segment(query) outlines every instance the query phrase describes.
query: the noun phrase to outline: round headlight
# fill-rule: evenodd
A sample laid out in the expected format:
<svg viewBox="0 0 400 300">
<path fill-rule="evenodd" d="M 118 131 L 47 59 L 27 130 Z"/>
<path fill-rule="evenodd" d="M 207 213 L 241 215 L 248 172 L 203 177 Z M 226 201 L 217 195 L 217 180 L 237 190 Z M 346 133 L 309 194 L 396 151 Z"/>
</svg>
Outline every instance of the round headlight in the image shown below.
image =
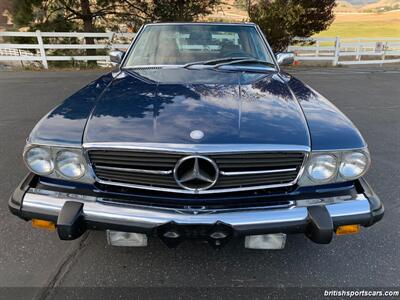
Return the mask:
<svg viewBox="0 0 400 300">
<path fill-rule="evenodd" d="M 352 152 L 354 153 L 350 153 L 343 155 L 342 161 L 340 165 L 339 172 L 341 176 L 345 179 L 354 179 L 359 177 L 364 174 L 368 167 L 369 163 L 369 158 L 366 153 L 358 152 Z"/>
<path fill-rule="evenodd" d="M 319 155 L 313 157 L 308 165 L 307 170 L 308 175 L 311 180 L 315 182 L 326 182 L 330 180 L 335 176 L 337 169 L 337 160 L 335 156 L 331 155 Z"/>
<path fill-rule="evenodd" d="M 42 175 L 48 175 L 53 172 L 54 168 L 54 166 L 53 162 L 51 158 L 51 154 L 50 149 L 41 147 L 34 147 L 27 150 L 24 156 L 25 156 L 25 160 L 28 167 L 31 171 L 37 174 Z"/>
<path fill-rule="evenodd" d="M 57 153 L 56 160 L 56 168 L 59 173 L 64 176 L 68 178 L 75 179 L 82 177 L 85 173 L 85 166 L 83 158 L 80 154 L 70 151 L 61 151 Z"/>
</svg>

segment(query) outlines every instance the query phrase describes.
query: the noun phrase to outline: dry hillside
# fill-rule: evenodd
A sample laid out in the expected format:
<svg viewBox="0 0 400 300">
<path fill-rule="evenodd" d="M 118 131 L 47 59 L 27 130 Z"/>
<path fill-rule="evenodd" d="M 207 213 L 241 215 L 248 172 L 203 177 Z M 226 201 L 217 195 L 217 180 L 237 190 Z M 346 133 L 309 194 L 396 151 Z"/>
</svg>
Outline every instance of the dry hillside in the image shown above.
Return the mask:
<svg viewBox="0 0 400 300">
<path fill-rule="evenodd" d="M 376 3 L 372 3 L 362 7 L 363 10 L 378 9 L 386 8 L 389 9 L 400 9 L 400 0 L 381 0 Z"/>
<path fill-rule="evenodd" d="M 335 9 L 336 12 L 356 12 L 360 9 L 359 8 L 354 6 L 350 3 L 344 0 L 335 1 L 337 2 L 337 5 Z"/>
</svg>

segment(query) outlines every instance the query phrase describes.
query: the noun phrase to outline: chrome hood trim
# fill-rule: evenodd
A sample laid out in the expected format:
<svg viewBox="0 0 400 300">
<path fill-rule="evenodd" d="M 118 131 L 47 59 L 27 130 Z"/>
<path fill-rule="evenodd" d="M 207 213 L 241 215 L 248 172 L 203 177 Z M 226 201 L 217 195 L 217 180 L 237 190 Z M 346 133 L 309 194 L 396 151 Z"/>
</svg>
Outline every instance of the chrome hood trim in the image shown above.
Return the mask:
<svg viewBox="0 0 400 300">
<path fill-rule="evenodd" d="M 277 151 L 288 152 L 294 151 L 295 152 L 310 152 L 311 150 L 309 146 L 300 145 L 256 144 L 185 144 L 163 143 L 125 143 L 106 142 L 102 143 L 84 143 L 82 147 L 86 150 L 93 149 L 107 149 L 111 150 L 115 149 L 120 150 L 132 150 L 153 151 L 188 154 L 209 154 L 226 153 L 249 152 L 273 152 Z"/>
</svg>

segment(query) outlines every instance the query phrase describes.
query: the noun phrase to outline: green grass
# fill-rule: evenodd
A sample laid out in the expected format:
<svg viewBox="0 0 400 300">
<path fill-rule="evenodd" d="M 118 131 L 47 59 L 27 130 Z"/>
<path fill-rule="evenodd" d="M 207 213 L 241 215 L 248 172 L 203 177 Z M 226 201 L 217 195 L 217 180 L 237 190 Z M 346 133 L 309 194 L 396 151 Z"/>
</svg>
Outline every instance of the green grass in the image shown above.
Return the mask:
<svg viewBox="0 0 400 300">
<path fill-rule="evenodd" d="M 353 37 L 400 37 L 400 22 L 397 24 L 372 24 L 365 22 L 352 22 L 350 23 L 333 24 L 327 31 L 322 32 L 317 36 L 326 37 L 332 37 L 336 36 L 352 38 Z"/>
<path fill-rule="evenodd" d="M 400 12 L 391 12 L 393 13 L 381 14 L 372 14 L 368 15 L 364 14 L 344 15 L 337 15 L 336 19 L 329 29 L 318 34 L 317 36 L 326 37 L 330 37 L 339 36 L 344 38 L 361 37 L 373 38 L 374 37 L 400 37 Z"/>
</svg>

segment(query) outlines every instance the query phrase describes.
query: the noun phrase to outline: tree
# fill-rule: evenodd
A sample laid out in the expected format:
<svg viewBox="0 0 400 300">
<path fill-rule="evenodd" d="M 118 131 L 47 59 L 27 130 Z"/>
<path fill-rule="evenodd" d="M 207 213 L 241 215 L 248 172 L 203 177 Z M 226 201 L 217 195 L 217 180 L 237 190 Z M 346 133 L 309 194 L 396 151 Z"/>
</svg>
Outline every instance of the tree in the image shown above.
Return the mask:
<svg viewBox="0 0 400 300">
<path fill-rule="evenodd" d="M 201 16 L 211 13 L 214 7 L 219 4 L 222 0 L 204 0 L 200 1 L 194 0 L 13 0 L 14 7 L 13 12 L 14 22 L 17 27 L 28 27 L 32 30 L 53 31 L 72 31 L 70 30 L 89 32 L 104 31 L 105 27 L 113 30 L 117 29 L 120 23 L 126 24 L 134 30 L 144 23 L 154 21 L 191 21 L 196 20 Z M 96 55 L 96 49 L 89 49 L 85 51 L 87 55 Z M 85 37 L 86 44 L 94 44 L 94 38 L 90 37 Z"/>
<path fill-rule="evenodd" d="M 116 0 L 14 0 L 14 11 L 13 15 L 16 26 L 20 27 L 24 26 L 34 30 L 38 29 L 48 31 L 70 31 L 74 30 L 78 31 L 93 32 L 100 30 L 99 20 L 106 20 L 107 17 L 118 14 L 117 10 L 119 6 Z M 94 44 L 94 38 L 90 37 L 85 37 L 85 44 Z M 86 49 L 86 55 L 96 55 L 96 49 Z"/>
<path fill-rule="evenodd" d="M 122 21 L 136 28 L 145 22 L 160 21 L 194 21 L 205 15 L 210 14 L 216 6 L 220 4 L 222 0 L 204 0 L 200 1 L 196 0 L 13 0 L 13 15 L 15 23 L 18 27 L 26 26 L 32 29 L 44 29 L 49 30 L 52 28 L 74 28 L 89 32 L 95 31 L 106 25 L 110 30 Z"/>
<path fill-rule="evenodd" d="M 40 30 L 45 31 L 49 30 L 60 31 L 67 31 L 76 29 L 73 22 L 68 22 L 65 13 L 51 1 L 33 0 L 13 0 L 13 10 L 12 10 L 14 26 L 18 28 L 27 27 L 31 30 Z"/>
<path fill-rule="evenodd" d="M 201 17 L 210 14 L 216 6 L 220 4 L 222 0 L 147 0 L 120 0 L 121 4 L 125 4 L 126 8 L 134 10 L 138 12 L 137 16 L 141 17 L 144 22 L 165 21 L 164 22 L 173 21 L 177 22 L 182 21 L 193 21 L 197 20 Z"/>
<path fill-rule="evenodd" d="M 251 21 L 258 24 L 271 44 L 274 51 L 285 51 L 295 36 L 304 37 L 309 37 L 328 28 L 334 19 L 334 14 L 333 9 L 336 4 L 335 0 L 260 0 L 255 3 L 249 1 L 248 10 L 249 16 Z"/>
<path fill-rule="evenodd" d="M 200 17 L 211 13 L 215 7 L 220 4 L 221 0 L 200 0 L 202 1 L 194 0 L 153 0 L 153 13 L 155 20 L 160 21 L 191 21 L 198 20 Z"/>
</svg>

